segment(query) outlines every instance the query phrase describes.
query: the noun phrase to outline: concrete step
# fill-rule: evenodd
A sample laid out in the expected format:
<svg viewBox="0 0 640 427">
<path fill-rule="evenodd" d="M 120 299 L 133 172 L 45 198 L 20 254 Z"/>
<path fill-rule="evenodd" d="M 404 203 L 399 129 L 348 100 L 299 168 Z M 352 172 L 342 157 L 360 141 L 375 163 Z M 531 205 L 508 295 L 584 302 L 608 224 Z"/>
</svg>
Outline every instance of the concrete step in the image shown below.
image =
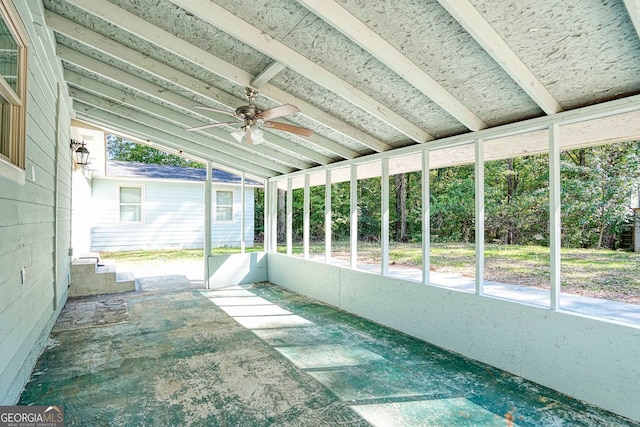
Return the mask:
<svg viewBox="0 0 640 427">
<path fill-rule="evenodd" d="M 131 291 L 135 290 L 135 279 L 132 273 L 128 272 L 117 272 L 116 264 L 112 261 L 103 262 L 99 265 L 99 257 L 92 257 L 78 258 L 72 262 L 71 271 L 71 281 L 69 291 L 69 296 L 74 297 L 115 293 Z"/>
</svg>

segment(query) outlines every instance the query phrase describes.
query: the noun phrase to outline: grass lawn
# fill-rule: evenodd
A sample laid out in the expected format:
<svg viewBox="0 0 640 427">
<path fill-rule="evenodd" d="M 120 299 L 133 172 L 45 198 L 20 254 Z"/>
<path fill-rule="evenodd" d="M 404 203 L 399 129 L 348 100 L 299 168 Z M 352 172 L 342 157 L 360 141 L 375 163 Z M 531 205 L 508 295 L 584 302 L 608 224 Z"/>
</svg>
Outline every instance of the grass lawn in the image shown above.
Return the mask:
<svg viewBox="0 0 640 427">
<path fill-rule="evenodd" d="M 562 292 L 640 304 L 640 254 L 620 251 L 581 249 L 561 249 Z M 485 280 L 497 281 L 506 283 L 543 288 L 549 288 L 550 273 L 549 266 L 549 247 L 487 244 L 485 248 Z M 473 277 L 475 273 L 475 249 L 473 245 L 457 244 L 432 244 L 430 253 L 432 270 L 445 273 L 453 273 Z M 102 253 L 103 258 L 124 262 L 152 262 L 202 258 L 202 249 L 190 250 L 139 251 L 112 253 Z M 421 245 L 417 243 L 390 243 L 390 262 L 399 265 L 415 267 L 421 266 Z M 379 243 L 366 243 L 360 242 L 358 248 L 358 258 L 361 263 L 379 264 L 382 255 Z M 349 242 L 333 242 L 332 256 L 338 259 L 349 260 Z M 310 254 L 324 254 L 324 243 L 311 243 Z M 238 253 L 238 248 L 217 248 L 212 251 L 214 255 Z M 302 245 L 293 243 L 293 254 L 302 254 Z M 246 251 L 258 251 L 263 249 L 261 245 Z M 287 248 L 279 246 L 278 252 L 284 253 Z"/>
</svg>

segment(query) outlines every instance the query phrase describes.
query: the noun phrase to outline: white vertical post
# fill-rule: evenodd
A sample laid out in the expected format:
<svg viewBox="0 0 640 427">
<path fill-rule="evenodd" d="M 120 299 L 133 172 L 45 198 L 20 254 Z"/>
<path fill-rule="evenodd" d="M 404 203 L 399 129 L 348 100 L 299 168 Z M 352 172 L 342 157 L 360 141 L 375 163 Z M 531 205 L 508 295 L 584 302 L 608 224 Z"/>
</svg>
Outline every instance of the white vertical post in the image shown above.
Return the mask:
<svg viewBox="0 0 640 427">
<path fill-rule="evenodd" d="M 271 184 L 269 180 L 264 180 L 264 198 L 263 202 L 264 206 L 264 219 L 263 217 L 264 225 L 263 249 L 265 252 L 269 252 L 271 247 L 270 238 L 271 240 L 270 220 L 271 216 L 270 199 L 270 191 Z"/>
<path fill-rule="evenodd" d="M 381 275 L 388 275 L 389 257 L 389 159 L 383 157 L 381 167 L 381 215 L 382 219 L 381 224 Z"/>
<path fill-rule="evenodd" d="M 357 269 L 357 262 L 358 256 L 357 252 L 358 234 L 357 204 L 357 165 L 352 164 L 350 168 L 350 269 Z"/>
<path fill-rule="evenodd" d="M 263 251 L 267 252 L 269 247 L 268 245 L 269 243 L 269 211 L 268 196 L 269 194 L 268 189 L 269 181 L 264 179 L 263 184 L 263 218 Z"/>
<path fill-rule="evenodd" d="M 430 168 L 430 154 L 429 150 L 425 149 L 422 152 L 422 256 L 423 284 L 430 284 L 430 178 L 429 174 Z"/>
<path fill-rule="evenodd" d="M 208 159 L 206 165 L 207 166 L 204 196 L 205 211 L 204 226 L 204 234 L 203 238 L 204 244 L 204 274 L 205 288 L 210 289 L 209 263 L 208 259 L 211 253 L 212 216 L 212 211 L 211 207 L 212 203 L 212 162 Z"/>
<path fill-rule="evenodd" d="M 331 200 L 332 202 L 331 193 L 332 186 L 331 179 L 331 170 L 327 169 L 325 172 L 325 263 L 331 263 L 332 233 L 332 215 Z"/>
<path fill-rule="evenodd" d="M 286 253 L 288 256 L 292 256 L 292 235 L 293 213 L 292 205 L 293 199 L 293 182 L 292 178 L 287 178 L 286 209 Z"/>
<path fill-rule="evenodd" d="M 274 181 L 271 186 L 270 201 L 271 210 L 270 231 L 270 252 L 275 253 L 277 252 L 277 205 L 278 207 L 277 198 L 278 182 Z"/>
<path fill-rule="evenodd" d="M 555 310 L 560 309 L 561 267 L 561 211 L 560 184 L 560 128 L 558 124 L 553 124 L 549 126 L 549 181 L 550 203 L 550 279 L 550 309 Z"/>
<path fill-rule="evenodd" d="M 310 174 L 305 174 L 304 179 L 303 202 L 303 259 L 309 259 L 310 231 Z"/>
<path fill-rule="evenodd" d="M 277 235 L 276 237 L 277 230 L 276 223 L 277 219 L 276 215 L 277 207 L 277 203 L 274 203 L 274 193 L 277 189 L 277 182 L 269 181 L 265 188 L 265 209 L 268 213 L 267 220 L 265 221 L 266 237 L 266 249 L 268 253 L 274 252 L 277 244 Z"/>
<path fill-rule="evenodd" d="M 475 228 L 476 251 L 475 282 L 475 293 L 478 295 L 484 295 L 484 230 L 485 226 L 484 185 L 484 141 L 480 139 L 475 141 Z"/>
<path fill-rule="evenodd" d="M 241 173 L 241 243 L 240 245 L 241 253 L 246 253 L 246 245 L 245 241 L 246 231 L 246 202 L 245 173 L 243 170 Z"/>
</svg>

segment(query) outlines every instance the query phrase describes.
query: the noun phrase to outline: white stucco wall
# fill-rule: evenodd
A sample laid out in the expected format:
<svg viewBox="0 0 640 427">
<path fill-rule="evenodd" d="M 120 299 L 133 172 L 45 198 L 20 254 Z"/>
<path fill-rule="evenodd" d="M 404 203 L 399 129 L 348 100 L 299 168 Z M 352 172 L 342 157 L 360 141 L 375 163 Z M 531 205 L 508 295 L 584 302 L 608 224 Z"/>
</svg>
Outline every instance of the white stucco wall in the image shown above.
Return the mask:
<svg viewBox="0 0 640 427">
<path fill-rule="evenodd" d="M 640 327 L 564 312 L 559 312 L 484 296 L 480 296 L 381 276 L 278 254 L 270 253 L 268 257 L 268 278 L 270 282 L 309 296 L 365 318 L 390 327 L 451 351 L 459 353 L 635 420 L 640 420 L 640 388 L 637 383 L 640 376 Z"/>
</svg>

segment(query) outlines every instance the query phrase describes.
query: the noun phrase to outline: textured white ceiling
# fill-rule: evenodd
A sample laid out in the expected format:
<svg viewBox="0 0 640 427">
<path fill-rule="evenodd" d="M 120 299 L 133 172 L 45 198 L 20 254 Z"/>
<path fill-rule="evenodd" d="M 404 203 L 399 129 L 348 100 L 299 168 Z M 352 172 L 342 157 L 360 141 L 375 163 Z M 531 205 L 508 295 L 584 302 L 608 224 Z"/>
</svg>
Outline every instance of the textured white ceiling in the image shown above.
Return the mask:
<svg viewBox="0 0 640 427">
<path fill-rule="evenodd" d="M 464 108 L 488 129 L 547 116 L 528 88 L 530 75 L 566 111 L 640 94 L 640 40 L 622 1 L 580 0 L 526 2 L 497 0 L 379 0 L 260 0 L 248 2 L 225 0 L 43 0 L 47 25 L 54 35 L 78 118 L 194 155 L 262 177 L 271 177 L 391 150 L 418 144 L 437 144 L 440 139 L 471 133 L 459 112 Z M 193 109 L 193 105 L 205 105 L 230 111 L 245 103 L 244 88 L 275 61 L 288 65 L 260 89 L 256 104 L 265 109 L 286 103 L 297 105 L 302 112 L 276 120 L 313 129 L 315 136 L 304 138 L 277 131 L 267 132 L 265 144 L 258 147 L 240 144 L 228 136 L 232 126 L 187 133 L 189 127 L 224 120 L 225 116 Z M 467 24 L 450 15 L 450 3 L 471 11 Z M 383 41 L 380 51 L 357 38 L 361 28 L 363 36 Z M 401 62 L 384 63 L 387 52 L 404 56 Z M 467 155 L 454 149 L 449 159 Z M 529 145 L 546 144 L 538 138 L 531 138 Z M 404 165 L 416 163 L 407 153 Z M 527 76 L 509 70 L 527 69 Z M 434 82 L 430 90 L 421 82 Z M 626 130 L 623 135 L 633 135 L 636 130 Z M 322 17 L 317 8 L 327 11 Z"/>
</svg>

